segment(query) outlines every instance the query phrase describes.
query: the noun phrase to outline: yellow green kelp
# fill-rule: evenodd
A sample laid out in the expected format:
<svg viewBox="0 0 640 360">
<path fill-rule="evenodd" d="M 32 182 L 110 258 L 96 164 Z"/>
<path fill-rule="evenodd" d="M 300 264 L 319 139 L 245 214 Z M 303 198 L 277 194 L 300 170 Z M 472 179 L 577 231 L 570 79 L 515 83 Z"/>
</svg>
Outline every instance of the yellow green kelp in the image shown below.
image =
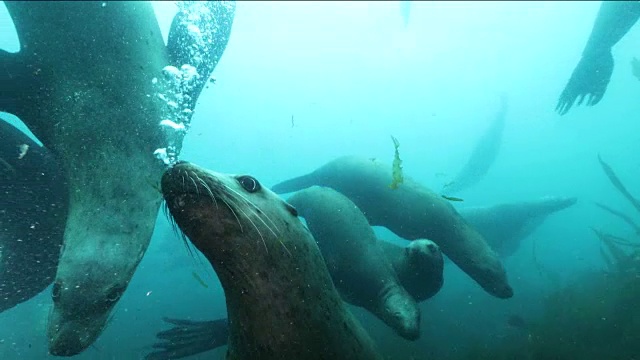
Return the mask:
<svg viewBox="0 0 640 360">
<path fill-rule="evenodd" d="M 399 185 L 404 181 L 402 170 L 402 161 L 399 156 L 399 147 L 400 145 L 398 140 L 393 136 L 391 136 L 392 140 L 394 144 L 395 152 L 394 158 L 392 166 L 392 183 L 388 186 L 392 189 L 397 189 Z"/>
</svg>

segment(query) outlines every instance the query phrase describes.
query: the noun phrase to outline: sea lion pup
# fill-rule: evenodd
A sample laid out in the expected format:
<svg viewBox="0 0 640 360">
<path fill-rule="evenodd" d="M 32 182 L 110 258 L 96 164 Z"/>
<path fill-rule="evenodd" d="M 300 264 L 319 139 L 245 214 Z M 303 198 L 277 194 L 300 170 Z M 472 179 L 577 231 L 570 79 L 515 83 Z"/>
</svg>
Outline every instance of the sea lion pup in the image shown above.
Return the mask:
<svg viewBox="0 0 640 360">
<path fill-rule="evenodd" d="M 404 247 L 382 240 L 378 239 L 377 244 L 381 249 L 384 255 L 394 268 L 402 287 L 417 301 L 424 301 L 437 293 L 443 284 L 443 256 L 436 244 L 428 240 L 422 239 L 413 241 Z M 205 352 L 227 344 L 228 334 L 226 318 L 209 321 L 196 321 L 164 318 L 165 322 L 174 326 L 170 329 L 159 332 L 156 336 L 160 341 L 152 345 L 156 350 L 146 355 L 145 360 L 173 360 Z"/>
<path fill-rule="evenodd" d="M 392 182 L 391 165 L 374 160 L 353 156 L 346 156 L 335 159 L 311 173 L 279 183 L 272 188 L 276 193 L 281 194 L 300 190 L 315 185 L 331 187 L 345 195 L 361 209 L 372 226 L 385 226 L 399 236 L 409 240 L 427 238 L 438 244 L 442 252 L 489 293 L 500 298 L 511 298 L 514 292 L 508 282 L 505 270 L 499 258 L 478 232 L 474 229 L 460 216 L 449 202 L 420 184 L 405 176 L 404 181 L 396 190 L 389 187 Z"/>
<path fill-rule="evenodd" d="M 420 311 L 415 301 L 400 284 L 393 267 L 385 256 L 371 227 L 358 207 L 345 196 L 330 188 L 314 186 L 298 192 L 289 198 L 288 202 L 296 208 L 299 215 L 305 219 L 308 227 L 317 243 L 327 266 L 333 282 L 344 300 L 351 304 L 365 308 L 392 328 L 399 335 L 408 340 L 417 340 L 420 335 Z"/>
<path fill-rule="evenodd" d="M 572 206 L 576 203 L 577 199 L 573 197 L 558 197 L 548 196 L 536 200 L 501 204 L 493 206 L 463 208 L 458 211 L 466 221 L 483 235 L 489 245 L 502 257 L 511 256 L 519 247 L 522 240 L 528 236 L 545 221 L 549 215 Z"/>
<path fill-rule="evenodd" d="M 206 257 L 216 272 L 225 293 L 229 327 L 227 359 L 363 359 L 381 359 L 372 340 L 348 310 L 336 290 L 315 240 L 297 216 L 297 210 L 250 176 L 235 176 L 212 172 L 182 161 L 166 171 L 162 178 L 161 185 L 167 207 L 174 221 L 186 236 Z"/>
<path fill-rule="evenodd" d="M 422 302 L 432 297 L 442 288 L 444 281 L 443 273 L 444 261 L 442 254 L 437 244 L 427 239 L 419 239 L 411 242 L 404 247 L 379 239 L 377 243 L 381 250 L 389 260 L 403 287 L 417 302 Z"/>
<path fill-rule="evenodd" d="M 170 64 L 177 68 L 190 63 L 200 74 L 199 82 L 207 83 L 210 74 L 206 72 L 217 63 L 228 37 L 234 7 L 222 2 L 207 2 L 202 4 L 222 8 L 224 16 L 199 29 L 202 35 L 209 34 L 204 49 L 192 45 L 190 52 L 199 58 L 200 63 L 184 62 L 186 53 L 165 46 L 152 5 L 147 2 L 64 2 L 12 1 L 5 4 L 16 28 L 21 47 L 19 53 L 0 52 L 0 110 L 17 115 L 55 156 L 68 183 L 69 197 L 68 215 L 64 232 L 64 242 L 52 291 L 53 306 L 48 319 L 47 332 L 50 353 L 60 356 L 71 356 L 79 353 L 92 344 L 102 332 L 112 310 L 125 290 L 149 244 L 162 199 L 151 184 L 159 183 L 165 165 L 153 155 L 155 150 L 166 146 L 167 135 L 159 125 L 169 104 L 160 100 L 154 81 L 168 74 L 162 71 Z M 171 39 L 198 27 L 187 25 L 183 15 L 172 27 L 168 43 L 186 45 Z M 181 95 L 195 101 L 198 95 L 196 86 Z"/>
<path fill-rule="evenodd" d="M 63 240 L 64 225 L 67 214 L 68 193 L 63 173 L 48 150 L 35 142 L 22 131 L 0 118 L 0 312 L 33 298 L 51 284 L 55 276 Z"/>
<path fill-rule="evenodd" d="M 561 115 L 566 114 L 577 100 L 579 106 L 586 99 L 586 106 L 593 106 L 600 102 L 605 93 L 613 71 L 614 63 L 612 52 L 612 47 L 622 39 L 640 17 L 640 1 L 602 1 L 589 38 L 583 51 L 582 56 L 560 96 L 555 110 Z"/>
</svg>

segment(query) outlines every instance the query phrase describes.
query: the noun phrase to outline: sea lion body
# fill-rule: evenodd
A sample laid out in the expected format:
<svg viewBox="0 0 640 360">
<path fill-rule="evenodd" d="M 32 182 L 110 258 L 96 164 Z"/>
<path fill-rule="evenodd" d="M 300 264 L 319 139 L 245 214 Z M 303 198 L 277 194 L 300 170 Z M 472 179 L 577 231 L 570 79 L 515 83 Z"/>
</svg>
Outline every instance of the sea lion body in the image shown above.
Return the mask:
<svg viewBox="0 0 640 360">
<path fill-rule="evenodd" d="M 316 242 L 297 216 L 296 210 L 268 189 L 261 187 L 257 180 L 247 176 L 234 176 L 207 171 L 189 163 L 180 162 L 167 171 L 162 178 L 162 190 L 170 213 L 178 226 L 196 247 L 205 255 L 218 275 L 225 293 L 228 314 L 229 336 L 227 359 L 381 359 L 371 339 L 347 309 L 335 288 Z"/>
<path fill-rule="evenodd" d="M 279 183 L 271 188 L 277 193 L 284 193 L 296 191 L 315 185 L 331 187 L 345 195 L 361 209 L 372 226 L 384 226 L 403 238 L 410 240 L 427 238 L 437 243 L 443 253 L 472 278 L 487 292 L 499 298 L 510 298 L 514 293 L 508 282 L 504 268 L 497 255 L 488 245 L 479 233 L 475 230 L 459 215 L 448 201 L 406 176 L 403 183 L 396 189 L 392 189 L 388 186 L 392 183 L 391 166 L 374 160 L 353 156 L 344 156 L 330 162 L 311 173 Z"/>
<path fill-rule="evenodd" d="M 400 284 L 392 266 L 378 245 L 378 241 L 365 217 L 355 204 L 343 195 L 330 188 L 314 186 L 298 192 L 289 198 L 288 202 L 296 208 L 300 216 L 305 219 L 310 230 L 320 249 L 336 287 L 344 299 L 351 304 L 365 308 L 392 328 L 401 336 L 410 340 L 416 340 L 420 334 L 420 312 L 416 302 Z"/>
<path fill-rule="evenodd" d="M 68 193 L 63 173 L 47 149 L 39 145 L 23 132 L 0 118 L 0 312 L 30 299 L 48 287 L 55 277 L 63 239 L 64 225 L 67 214 Z"/>
</svg>

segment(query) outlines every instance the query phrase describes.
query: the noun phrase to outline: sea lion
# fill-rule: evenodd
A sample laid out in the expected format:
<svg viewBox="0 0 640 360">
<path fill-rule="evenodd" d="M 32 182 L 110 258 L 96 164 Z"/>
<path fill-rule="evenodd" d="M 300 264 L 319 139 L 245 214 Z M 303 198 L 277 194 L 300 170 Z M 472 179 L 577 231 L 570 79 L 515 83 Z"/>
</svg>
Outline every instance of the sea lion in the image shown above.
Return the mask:
<svg viewBox="0 0 640 360">
<path fill-rule="evenodd" d="M 157 97 L 154 80 L 161 76 L 166 65 L 183 66 L 184 54 L 165 47 L 151 4 L 143 2 L 5 2 L 16 28 L 21 50 L 15 54 L 0 51 L 0 64 L 5 70 L 0 73 L 0 110 L 17 115 L 56 157 L 68 182 L 69 208 L 64 235 L 64 243 L 52 292 L 53 305 L 48 322 L 49 351 L 55 355 L 68 356 L 77 354 L 93 343 L 105 326 L 108 316 L 127 286 L 149 243 L 162 198 L 150 184 L 158 183 L 165 165 L 153 156 L 154 150 L 165 147 L 166 135 L 158 125 L 163 118 L 166 104 Z M 207 31 L 224 47 L 228 39 L 234 7 L 226 3 L 208 2 L 209 6 L 223 7 L 224 16 Z M 171 29 L 182 33 L 192 30 L 185 21 L 180 21 Z M 200 63 L 200 81 L 206 82 L 210 74 L 206 73 L 208 65 Z M 217 62 L 222 53 L 214 53 L 203 60 Z M 193 89 L 184 95 L 195 101 L 198 95 Z M 208 45 L 204 51 L 219 49 Z"/>
<path fill-rule="evenodd" d="M 451 194 L 461 191 L 478 183 L 486 174 L 497 158 L 502 142 L 502 135 L 504 131 L 508 101 L 506 95 L 502 95 L 500 108 L 495 116 L 493 121 L 489 127 L 478 140 L 469 158 L 463 167 L 453 180 L 449 184 L 445 185 L 443 191 Z"/>
<path fill-rule="evenodd" d="M 392 243 L 382 240 L 378 240 L 377 244 L 392 264 L 393 268 L 405 290 L 418 302 L 424 301 L 432 297 L 442 288 L 444 281 L 443 273 L 444 261 L 442 254 L 437 244 L 427 239 L 419 239 L 411 242 L 405 247 L 401 247 Z"/>
<path fill-rule="evenodd" d="M 204 254 L 217 274 L 225 294 L 228 315 L 229 333 L 227 359 L 381 359 L 372 340 L 348 310 L 334 286 L 317 244 L 309 231 L 298 218 L 296 209 L 250 176 L 236 176 L 212 172 L 181 160 L 163 174 L 161 184 L 162 192 L 172 219 L 195 247 Z"/>
<path fill-rule="evenodd" d="M 575 197 L 555 197 L 549 196 L 532 201 L 508 203 L 485 207 L 467 207 L 459 210 L 460 215 L 484 237 L 489 245 L 502 257 L 510 256 L 518 249 L 522 240 L 528 236 L 545 221 L 547 217 L 553 213 L 569 207 L 575 204 L 577 200 Z"/>
<path fill-rule="evenodd" d="M 47 149 L 36 143 L 22 131 L 0 118 L 0 188 L 0 312 L 30 299 L 41 292 L 50 285 L 55 276 L 63 240 L 64 225 L 67 214 L 68 191 L 63 173 Z"/>
<path fill-rule="evenodd" d="M 443 285 L 443 257 L 437 245 L 430 240 L 422 239 L 412 241 L 405 247 L 400 246 L 393 243 L 378 239 L 377 244 L 382 250 L 384 255 L 392 264 L 402 286 L 416 301 L 421 302 L 435 295 Z M 227 344 L 228 336 L 227 318 L 210 321 L 198 321 L 164 318 L 165 322 L 174 326 L 170 329 L 159 332 L 156 336 L 160 341 L 154 344 L 154 351 L 146 355 L 145 360 L 173 360 L 205 352 Z M 351 275 L 357 275 L 352 272 Z"/>
<path fill-rule="evenodd" d="M 600 102 L 605 93 L 613 71 L 614 62 L 612 54 L 612 48 L 632 27 L 640 17 L 640 1 L 603 1 L 596 17 L 590 36 L 584 49 L 580 60 L 560 96 L 555 110 L 561 115 L 565 115 L 577 100 L 579 106 L 587 97 L 586 106 L 593 106 Z"/>
<path fill-rule="evenodd" d="M 372 226 L 384 226 L 401 237 L 410 240 L 427 238 L 437 243 L 443 253 L 472 278 L 487 292 L 499 298 L 511 298 L 514 292 L 508 282 L 505 270 L 497 255 L 478 232 L 469 225 L 456 211 L 448 201 L 406 176 L 404 182 L 396 189 L 392 189 L 388 186 L 392 183 L 391 166 L 378 161 L 354 156 L 345 156 L 331 161 L 311 173 L 282 182 L 273 186 L 272 190 L 280 194 L 296 191 L 315 185 L 327 186 L 339 191 L 353 201 L 362 211 Z"/>
<path fill-rule="evenodd" d="M 300 216 L 304 218 L 308 227 L 317 243 L 328 268 L 333 282 L 344 300 L 351 304 L 365 308 L 395 330 L 397 334 L 409 340 L 417 340 L 420 335 L 420 311 L 415 301 L 400 284 L 393 267 L 384 254 L 372 229 L 364 215 L 356 205 L 345 196 L 330 188 L 315 186 L 299 191 L 289 198 L 288 202 L 296 208 Z"/>
</svg>

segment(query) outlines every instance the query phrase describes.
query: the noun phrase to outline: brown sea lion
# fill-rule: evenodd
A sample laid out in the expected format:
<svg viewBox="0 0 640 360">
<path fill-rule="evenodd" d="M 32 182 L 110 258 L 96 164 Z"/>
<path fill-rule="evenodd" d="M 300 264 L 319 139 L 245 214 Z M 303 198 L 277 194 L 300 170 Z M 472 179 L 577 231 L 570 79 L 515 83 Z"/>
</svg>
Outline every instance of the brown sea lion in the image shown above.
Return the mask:
<svg viewBox="0 0 640 360">
<path fill-rule="evenodd" d="M 297 210 L 250 176 L 236 176 L 212 172 L 186 162 L 179 162 L 164 173 L 161 184 L 167 207 L 174 221 L 194 246 L 203 253 L 217 273 L 225 293 L 228 316 L 229 332 L 227 359 L 381 359 L 372 340 L 348 310 L 336 290 L 315 240 L 297 216 Z"/>
<path fill-rule="evenodd" d="M 346 156 L 333 160 L 311 173 L 282 182 L 271 188 L 277 193 L 286 193 L 300 190 L 315 185 L 327 186 L 339 191 L 353 201 L 363 212 L 372 226 L 384 226 L 403 238 L 410 240 L 427 238 L 437 243 L 441 250 L 446 255 L 489 293 L 500 298 L 511 298 L 514 292 L 508 282 L 505 270 L 500 260 L 481 235 L 460 216 L 449 202 L 420 184 L 405 176 L 404 182 L 396 189 L 389 188 L 392 181 L 391 165 L 374 160 L 353 156 Z"/>
<path fill-rule="evenodd" d="M 443 285 L 443 256 L 436 244 L 428 240 L 422 239 L 412 241 L 405 247 L 379 239 L 377 243 L 387 260 L 392 264 L 402 286 L 417 301 L 421 302 L 435 295 Z M 174 360 L 212 350 L 221 346 L 226 346 L 228 339 L 228 327 L 226 318 L 209 321 L 199 321 L 180 319 L 163 318 L 168 323 L 174 326 L 170 329 L 159 332 L 156 336 L 161 340 L 153 345 L 154 351 L 146 355 L 145 360 Z M 352 272 L 352 276 L 359 275 Z"/>
</svg>

